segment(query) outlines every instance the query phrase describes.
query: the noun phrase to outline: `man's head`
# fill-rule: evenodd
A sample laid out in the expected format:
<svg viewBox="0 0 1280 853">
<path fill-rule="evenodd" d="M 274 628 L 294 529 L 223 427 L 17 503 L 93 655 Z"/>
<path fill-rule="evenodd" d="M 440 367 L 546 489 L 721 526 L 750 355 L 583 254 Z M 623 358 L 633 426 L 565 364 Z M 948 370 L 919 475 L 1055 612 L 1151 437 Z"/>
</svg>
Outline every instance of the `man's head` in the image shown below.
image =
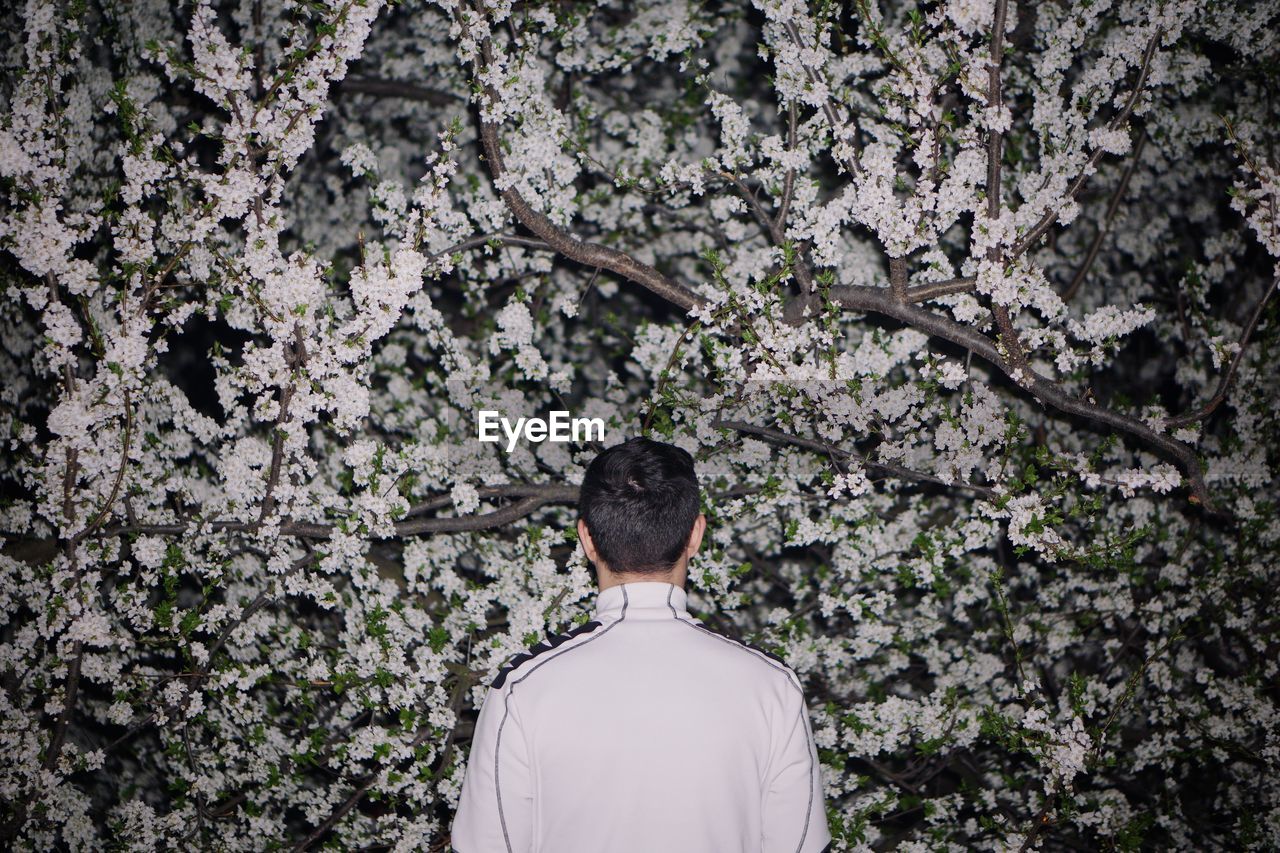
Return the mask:
<svg viewBox="0 0 1280 853">
<path fill-rule="evenodd" d="M 698 548 L 706 522 L 699 510 L 699 487 L 691 454 L 673 445 L 640 437 L 612 446 L 598 455 L 588 467 L 580 491 L 578 532 L 588 558 L 597 565 L 602 589 L 613 575 L 627 575 L 626 580 L 645 578 L 682 584 L 688 559 Z"/>
</svg>

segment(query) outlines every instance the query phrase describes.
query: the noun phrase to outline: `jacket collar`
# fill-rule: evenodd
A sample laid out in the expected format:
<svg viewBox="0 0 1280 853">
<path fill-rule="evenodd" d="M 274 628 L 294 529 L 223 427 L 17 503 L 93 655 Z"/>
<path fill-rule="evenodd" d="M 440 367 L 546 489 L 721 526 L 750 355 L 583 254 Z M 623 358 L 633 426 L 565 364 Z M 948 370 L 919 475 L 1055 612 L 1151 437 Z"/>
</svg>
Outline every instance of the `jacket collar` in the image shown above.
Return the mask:
<svg viewBox="0 0 1280 853">
<path fill-rule="evenodd" d="M 597 592 L 593 617 L 597 621 L 608 621 L 616 619 L 673 619 L 687 616 L 687 593 L 683 588 L 668 582 L 654 581 L 636 581 L 613 586 Z"/>
</svg>

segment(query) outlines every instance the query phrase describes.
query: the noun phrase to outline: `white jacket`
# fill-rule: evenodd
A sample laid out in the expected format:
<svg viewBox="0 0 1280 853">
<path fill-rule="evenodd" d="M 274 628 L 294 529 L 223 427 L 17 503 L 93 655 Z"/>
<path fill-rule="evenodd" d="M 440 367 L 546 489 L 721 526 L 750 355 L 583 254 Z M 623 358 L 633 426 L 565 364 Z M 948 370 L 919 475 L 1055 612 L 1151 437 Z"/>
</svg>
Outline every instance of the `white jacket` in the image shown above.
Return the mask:
<svg viewBox="0 0 1280 853">
<path fill-rule="evenodd" d="M 451 836 L 456 853 L 821 853 L 829 848 L 822 779 L 801 682 L 777 656 L 708 629 L 686 611 L 686 591 L 669 583 L 645 581 L 610 587 L 597 594 L 593 620 L 515 656 L 496 676 L 479 714 Z"/>
</svg>

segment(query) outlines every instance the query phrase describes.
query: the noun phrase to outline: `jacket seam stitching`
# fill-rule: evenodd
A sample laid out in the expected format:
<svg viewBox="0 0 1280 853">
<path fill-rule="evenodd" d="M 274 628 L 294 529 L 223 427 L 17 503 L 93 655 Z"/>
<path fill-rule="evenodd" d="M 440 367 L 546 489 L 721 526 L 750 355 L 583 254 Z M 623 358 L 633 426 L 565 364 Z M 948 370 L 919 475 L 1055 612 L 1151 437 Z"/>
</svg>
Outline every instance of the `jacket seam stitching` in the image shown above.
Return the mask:
<svg viewBox="0 0 1280 853">
<path fill-rule="evenodd" d="M 503 809 L 499 773 L 501 735 L 510 711 L 510 704 L 515 688 L 542 666 L 560 656 L 581 647 L 605 634 L 625 618 L 627 607 L 627 594 L 624 586 L 623 591 L 624 601 L 621 616 L 606 626 L 597 633 L 593 632 L 584 640 L 547 657 L 523 675 L 512 682 L 504 697 L 504 713 L 499 725 L 495 745 L 494 774 L 495 787 L 500 823 L 502 827 L 504 840 L 508 853 L 513 853 L 512 847 Z"/>
<path fill-rule="evenodd" d="M 791 678 L 788 670 L 762 653 L 738 641 L 685 619 L 678 618 L 677 621 L 703 632 L 747 653 L 758 660 L 762 660 L 771 667 L 783 673 L 788 684 L 800 694 L 801 728 L 807 741 L 806 748 L 810 764 L 808 776 L 809 783 L 808 802 L 801 837 L 796 849 L 797 853 L 802 849 L 806 838 L 813 807 L 813 789 L 814 757 L 807 725 L 805 721 L 807 706 L 802 688 Z"/>
</svg>

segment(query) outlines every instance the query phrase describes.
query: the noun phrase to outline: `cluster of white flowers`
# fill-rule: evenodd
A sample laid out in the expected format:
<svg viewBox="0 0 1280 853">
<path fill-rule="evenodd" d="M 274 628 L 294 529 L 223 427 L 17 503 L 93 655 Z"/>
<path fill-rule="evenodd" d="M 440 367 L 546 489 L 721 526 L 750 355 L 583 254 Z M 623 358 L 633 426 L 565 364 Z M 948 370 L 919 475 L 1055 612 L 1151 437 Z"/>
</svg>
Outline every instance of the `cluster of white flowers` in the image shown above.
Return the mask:
<svg viewBox="0 0 1280 853">
<path fill-rule="evenodd" d="M 1084 317 L 1082 321 L 1070 320 L 1068 325 L 1072 334 L 1080 340 L 1092 343 L 1099 344 L 1122 337 L 1151 322 L 1155 317 L 1154 310 L 1141 304 L 1137 304 L 1126 310 L 1114 305 L 1106 305 Z"/>
<path fill-rule="evenodd" d="M 1150 489 L 1158 493 L 1166 493 L 1181 485 L 1183 481 L 1182 475 L 1176 467 L 1167 463 L 1158 463 L 1145 468 L 1130 468 L 1118 471 L 1099 472 L 1086 469 L 1082 471 L 1081 480 L 1092 489 L 1104 484 L 1116 487 L 1121 495 L 1127 498 L 1133 497 L 1139 489 Z"/>
<path fill-rule="evenodd" d="M 695 455 L 710 528 L 689 573 L 690 608 L 783 656 L 803 678 L 826 783 L 827 816 L 841 849 L 1057 846 L 1263 849 L 1280 834 L 1276 630 L 1267 617 L 1280 559 L 1273 467 L 1280 430 L 1272 372 L 1277 236 L 1276 105 L 1265 74 L 1239 73 L 1267 56 L 1280 17 L 1273 4 L 1084 0 L 1040 5 L 954 0 L 922 6 L 757 0 L 754 8 L 642 0 L 620 15 L 606 4 L 313 2 L 92 3 L 81 16 L 50 0 L 26 0 L 3 54 L 9 80 L 0 101 L 0 243 L 8 261 L 0 294 L 0 432 L 7 438 L 0 517 L 0 745 L 5 837 L 29 849 L 257 849 L 266 837 L 291 845 L 418 850 L 442 843 L 467 764 L 466 724 L 509 655 L 589 617 L 594 583 L 573 536 L 573 493 L 596 446 L 543 443 L 506 452 L 475 440 L 478 408 L 521 414 L 564 408 L 607 422 L 606 445 L 643 430 Z M 501 179 L 477 138 L 474 108 L 496 129 Z M 662 304 L 663 280 L 699 294 L 694 309 Z M 1027 358 L 1018 361 L 993 316 L 1003 306 Z M 990 55 L 996 7 L 1006 9 L 1003 56 Z"/>
<path fill-rule="evenodd" d="M 1046 739 L 1039 750 L 1042 754 L 1047 774 L 1043 781 L 1043 789 L 1046 796 L 1053 796 L 1063 790 L 1069 790 L 1076 776 L 1085 770 L 1087 757 L 1094 744 L 1080 717 L 1073 716 L 1065 725 L 1056 727 L 1043 707 L 1036 705 L 1027 710 L 1020 722 L 1024 729 Z"/>
<path fill-rule="evenodd" d="M 348 166 L 355 175 L 359 176 L 376 174 L 378 166 L 377 157 L 366 144 L 358 142 L 346 147 L 341 154 L 340 161 L 343 165 Z"/>
<path fill-rule="evenodd" d="M 1057 547 L 1063 544 L 1061 536 L 1046 521 L 1046 508 L 1040 497 L 1034 493 L 1013 498 L 1008 503 L 1008 538 L 1014 545 L 1028 547 L 1041 554 L 1052 555 Z"/>
<path fill-rule="evenodd" d="M 490 352 L 497 353 L 504 349 L 515 350 L 516 365 L 528 379 L 540 379 L 546 377 L 548 370 L 547 363 L 533 341 L 534 333 L 533 319 L 528 306 L 520 300 L 511 300 L 496 316 L 497 329 L 489 338 Z"/>
</svg>

